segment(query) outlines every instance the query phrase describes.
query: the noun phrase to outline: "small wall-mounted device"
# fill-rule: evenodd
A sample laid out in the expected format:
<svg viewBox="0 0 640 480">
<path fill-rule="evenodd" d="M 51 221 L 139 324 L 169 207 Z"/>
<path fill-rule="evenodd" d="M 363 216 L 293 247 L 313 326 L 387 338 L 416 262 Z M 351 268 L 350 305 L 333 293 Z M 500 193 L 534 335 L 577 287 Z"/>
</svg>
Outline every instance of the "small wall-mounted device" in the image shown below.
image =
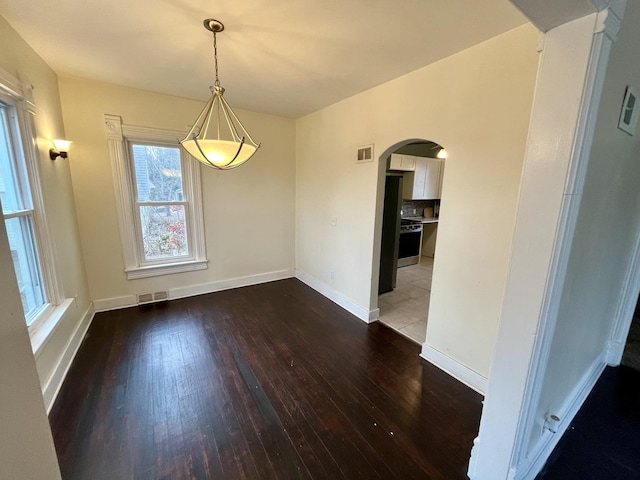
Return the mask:
<svg viewBox="0 0 640 480">
<path fill-rule="evenodd" d="M 358 147 L 357 154 L 357 163 L 364 163 L 373 161 L 373 156 L 374 144 Z"/>
<path fill-rule="evenodd" d="M 58 139 L 53 140 L 54 148 L 50 148 L 49 153 L 51 160 L 55 160 L 57 157 L 66 158 L 68 157 L 68 153 L 69 147 L 72 142 L 67 140 Z"/>
<path fill-rule="evenodd" d="M 546 429 L 553 433 L 557 433 L 558 427 L 560 423 L 560 419 L 557 415 L 553 414 L 549 414 L 545 417 L 544 428 Z"/>
<path fill-rule="evenodd" d="M 639 113 L 638 96 L 635 90 L 631 86 L 627 86 L 620 116 L 618 127 L 630 135 L 634 135 L 635 133 Z"/>
</svg>

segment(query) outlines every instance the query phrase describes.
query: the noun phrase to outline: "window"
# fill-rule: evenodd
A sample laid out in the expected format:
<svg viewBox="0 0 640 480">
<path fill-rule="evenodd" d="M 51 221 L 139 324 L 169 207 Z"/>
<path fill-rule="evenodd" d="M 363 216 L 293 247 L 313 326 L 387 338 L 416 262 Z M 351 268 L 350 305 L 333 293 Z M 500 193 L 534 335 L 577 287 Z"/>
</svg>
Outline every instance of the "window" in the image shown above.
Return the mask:
<svg viewBox="0 0 640 480">
<path fill-rule="evenodd" d="M 106 115 L 105 120 L 107 138 L 110 145 L 118 203 L 121 237 L 124 253 L 127 278 L 132 279 L 202 269 L 208 267 L 205 256 L 199 166 L 179 145 L 178 140 L 183 133 L 140 127 L 122 125 L 120 117 Z"/>
<path fill-rule="evenodd" d="M 181 163 L 179 147 L 166 147 L 133 143 L 129 146 L 132 158 L 137 198 L 136 203 L 137 223 L 141 230 L 142 248 L 145 262 L 165 261 L 180 257 L 188 257 L 189 251 L 187 223 L 185 213 L 188 203 L 184 201 Z"/>
<path fill-rule="evenodd" d="M 28 324 L 32 323 L 35 318 L 46 302 L 34 228 L 34 212 L 31 192 L 21 145 L 21 137 L 18 126 L 15 107 L 3 100 L 0 104 L 0 200 L 16 275 L 23 307 Z"/>
<path fill-rule="evenodd" d="M 12 257 L 26 322 L 32 335 L 43 324 L 63 298 L 56 272 L 51 238 L 49 234 L 41 196 L 32 119 L 34 112 L 34 105 L 24 98 L 23 92 L 31 93 L 20 82 L 5 71 L 0 71 L 0 202 Z"/>
</svg>

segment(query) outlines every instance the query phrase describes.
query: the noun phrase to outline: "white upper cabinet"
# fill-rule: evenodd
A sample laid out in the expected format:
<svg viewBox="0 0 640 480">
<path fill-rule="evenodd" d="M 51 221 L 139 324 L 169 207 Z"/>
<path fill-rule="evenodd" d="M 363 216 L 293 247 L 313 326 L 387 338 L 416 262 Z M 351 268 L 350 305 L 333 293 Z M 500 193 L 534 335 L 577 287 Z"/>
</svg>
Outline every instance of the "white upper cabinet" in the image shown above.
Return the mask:
<svg viewBox="0 0 640 480">
<path fill-rule="evenodd" d="M 435 158 L 419 157 L 413 157 L 415 162 L 415 167 L 414 171 L 405 175 L 403 198 L 415 200 L 440 199 L 441 195 L 442 176 L 444 164 L 444 160 Z"/>
<path fill-rule="evenodd" d="M 392 154 L 390 161 L 389 170 L 404 171 L 414 171 L 416 168 L 416 159 L 419 158 L 410 155 Z"/>
</svg>

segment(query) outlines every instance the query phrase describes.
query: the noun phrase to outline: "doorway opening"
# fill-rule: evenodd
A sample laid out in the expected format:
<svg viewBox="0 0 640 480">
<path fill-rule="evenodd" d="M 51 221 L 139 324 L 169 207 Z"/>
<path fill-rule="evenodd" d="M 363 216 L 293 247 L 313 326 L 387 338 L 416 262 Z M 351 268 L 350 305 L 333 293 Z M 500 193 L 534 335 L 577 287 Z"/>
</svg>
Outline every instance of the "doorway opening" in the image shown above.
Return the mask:
<svg viewBox="0 0 640 480">
<path fill-rule="evenodd" d="M 640 295 L 637 301 L 626 342 L 623 353 L 621 364 L 629 367 L 640 372 Z"/>
<path fill-rule="evenodd" d="M 434 262 L 442 192 L 442 182 L 447 151 L 438 143 L 427 140 L 409 140 L 397 144 L 386 151 L 381 158 L 381 173 L 384 177 L 384 199 L 382 208 L 379 275 L 377 304 L 380 312 L 379 321 L 419 344 L 425 342 Z"/>
</svg>

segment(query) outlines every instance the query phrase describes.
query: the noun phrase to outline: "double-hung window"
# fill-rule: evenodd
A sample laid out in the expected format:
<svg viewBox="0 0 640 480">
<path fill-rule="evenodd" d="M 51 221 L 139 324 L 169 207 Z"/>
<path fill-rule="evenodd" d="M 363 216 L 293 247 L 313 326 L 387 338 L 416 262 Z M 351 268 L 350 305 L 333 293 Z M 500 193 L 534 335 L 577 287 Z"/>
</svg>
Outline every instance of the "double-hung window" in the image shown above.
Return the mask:
<svg viewBox="0 0 640 480">
<path fill-rule="evenodd" d="M 6 101 L 0 101 L 0 199 L 14 267 L 27 324 L 31 324 L 37 315 L 47 302 L 34 227 L 34 211 L 30 185 L 25 162 L 15 105 Z"/>
<path fill-rule="evenodd" d="M 62 299 L 62 294 L 55 267 L 53 248 L 47 226 L 40 189 L 35 143 L 31 116 L 34 112 L 33 104 L 23 97 L 23 85 L 4 71 L 0 71 L 0 200 L 3 219 L 8 237 L 10 250 L 26 322 L 32 334 L 43 324 L 45 320 Z"/>
<path fill-rule="evenodd" d="M 182 272 L 206 268 L 199 165 L 180 146 L 177 139 L 181 137 L 181 132 L 123 125 L 119 116 L 105 115 L 105 121 L 107 137 L 110 147 L 118 205 L 120 228 L 127 278 L 131 279 Z"/>
</svg>

